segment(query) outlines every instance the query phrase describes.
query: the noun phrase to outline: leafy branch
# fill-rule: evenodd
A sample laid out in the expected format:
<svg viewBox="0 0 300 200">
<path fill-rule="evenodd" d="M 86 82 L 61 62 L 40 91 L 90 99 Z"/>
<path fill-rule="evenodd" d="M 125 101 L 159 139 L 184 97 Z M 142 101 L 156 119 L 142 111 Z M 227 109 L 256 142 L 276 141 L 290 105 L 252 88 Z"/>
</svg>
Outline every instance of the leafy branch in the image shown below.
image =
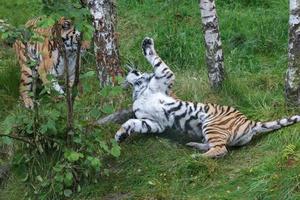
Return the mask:
<svg viewBox="0 0 300 200">
<path fill-rule="evenodd" d="M 4 134 L 0 134 L 0 137 L 7 137 L 13 139 L 18 140 L 31 145 L 34 146 L 36 145 L 29 140 L 15 135 L 9 134 L 11 135 Z"/>
</svg>

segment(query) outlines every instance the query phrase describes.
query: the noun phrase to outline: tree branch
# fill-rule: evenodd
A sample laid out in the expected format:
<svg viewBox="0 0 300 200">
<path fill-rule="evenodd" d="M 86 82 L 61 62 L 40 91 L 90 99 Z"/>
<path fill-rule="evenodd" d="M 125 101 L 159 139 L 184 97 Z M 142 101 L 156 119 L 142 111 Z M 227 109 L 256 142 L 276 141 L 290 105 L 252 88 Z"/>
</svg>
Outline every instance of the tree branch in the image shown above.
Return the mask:
<svg viewBox="0 0 300 200">
<path fill-rule="evenodd" d="M 0 137 L 7 137 L 17 140 L 30 144 L 30 145 L 35 146 L 32 142 L 23 138 L 13 135 L 0 134 Z"/>
<path fill-rule="evenodd" d="M 76 58 L 75 71 L 75 77 L 74 82 L 72 86 L 72 92 L 71 99 L 72 97 L 71 101 L 72 99 L 72 106 L 74 103 L 74 101 L 77 95 L 77 92 L 75 96 L 75 91 L 77 88 L 79 82 L 79 78 L 81 63 L 81 48 L 82 42 L 81 44 L 82 39 L 82 35 L 81 32 L 79 38 L 78 43 L 76 54 Z"/>
</svg>

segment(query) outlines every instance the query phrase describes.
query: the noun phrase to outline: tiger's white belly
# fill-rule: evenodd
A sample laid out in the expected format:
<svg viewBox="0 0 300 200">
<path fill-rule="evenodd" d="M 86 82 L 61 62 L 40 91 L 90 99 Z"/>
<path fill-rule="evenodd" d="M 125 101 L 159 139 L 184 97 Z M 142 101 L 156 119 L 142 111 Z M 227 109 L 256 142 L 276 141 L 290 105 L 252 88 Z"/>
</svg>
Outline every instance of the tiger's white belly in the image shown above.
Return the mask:
<svg viewBox="0 0 300 200">
<path fill-rule="evenodd" d="M 190 136 L 202 138 L 202 133 L 201 129 L 197 125 L 199 124 L 199 120 L 195 120 L 190 122 L 192 129 L 188 130 L 185 130 L 185 123 L 189 116 L 187 115 L 179 121 L 179 126 L 174 126 L 176 113 L 168 113 L 166 117 L 166 111 L 170 110 L 170 106 L 164 105 L 169 103 L 178 102 L 173 98 L 161 93 L 151 93 L 147 91 L 133 103 L 133 109 L 135 113 L 136 118 L 141 119 L 149 119 L 158 123 L 161 127 L 166 128 L 175 128 L 180 131 L 187 132 Z M 184 112 L 185 109 L 188 109 L 184 106 L 177 112 L 179 113 Z"/>
<path fill-rule="evenodd" d="M 136 117 L 140 119 L 145 118 L 155 121 L 164 127 L 171 127 L 173 123 L 173 119 L 169 118 L 169 121 L 165 116 L 163 108 L 165 107 L 164 103 L 168 103 L 175 102 L 176 100 L 161 93 L 157 93 L 151 94 L 151 93 L 146 91 L 146 92 L 133 103 L 133 110 L 137 110 L 135 113 Z"/>
</svg>

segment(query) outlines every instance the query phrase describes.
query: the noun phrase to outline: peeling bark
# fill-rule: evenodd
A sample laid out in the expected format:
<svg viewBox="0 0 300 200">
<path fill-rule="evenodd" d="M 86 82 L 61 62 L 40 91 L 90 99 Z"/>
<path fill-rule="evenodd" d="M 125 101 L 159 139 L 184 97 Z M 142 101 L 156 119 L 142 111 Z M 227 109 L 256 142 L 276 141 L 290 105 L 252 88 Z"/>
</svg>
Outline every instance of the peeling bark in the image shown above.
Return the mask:
<svg viewBox="0 0 300 200">
<path fill-rule="evenodd" d="M 117 42 L 117 34 L 115 33 L 116 17 L 116 8 L 115 1 L 111 0 L 87 0 L 87 4 L 93 17 L 93 24 L 95 29 L 94 36 L 94 48 L 96 60 L 96 65 L 98 78 L 100 82 L 100 88 L 106 85 L 110 85 L 115 83 L 115 77 L 118 75 L 122 75 L 123 73 L 120 67 L 120 62 L 118 49 Z"/>
<path fill-rule="evenodd" d="M 288 60 L 288 69 L 286 73 L 285 86 L 285 90 L 287 103 L 292 105 L 299 106 L 300 104 L 300 1 L 298 0 L 290 0 L 290 10 L 289 25 Z"/>
<path fill-rule="evenodd" d="M 223 55 L 222 46 L 219 30 L 218 19 L 214 0 L 199 0 L 199 4 L 201 15 L 203 29 L 206 49 L 206 60 L 208 71 L 208 75 L 210 83 L 213 88 L 217 88 L 220 87 L 224 79 L 224 59 Z"/>
</svg>

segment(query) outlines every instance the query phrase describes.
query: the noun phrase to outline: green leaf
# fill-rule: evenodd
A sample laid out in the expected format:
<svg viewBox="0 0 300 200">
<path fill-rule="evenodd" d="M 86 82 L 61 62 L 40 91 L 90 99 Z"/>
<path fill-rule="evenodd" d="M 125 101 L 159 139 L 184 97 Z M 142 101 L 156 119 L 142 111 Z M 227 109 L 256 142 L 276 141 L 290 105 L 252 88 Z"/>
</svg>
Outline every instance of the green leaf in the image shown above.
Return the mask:
<svg viewBox="0 0 300 200">
<path fill-rule="evenodd" d="M 9 33 L 7 32 L 5 32 L 1 34 L 1 39 L 5 40 L 9 37 Z"/>
<path fill-rule="evenodd" d="M 57 164 L 53 167 L 53 170 L 56 172 L 61 172 L 63 168 L 63 165 Z"/>
<path fill-rule="evenodd" d="M 110 92 L 110 95 L 115 96 L 120 95 L 123 91 L 122 87 L 120 86 L 114 86 Z"/>
<path fill-rule="evenodd" d="M 80 74 L 80 78 L 90 78 L 95 76 L 95 72 L 93 71 L 89 71 L 85 73 L 81 75 Z"/>
<path fill-rule="evenodd" d="M 73 162 L 77 161 L 81 158 L 83 158 L 83 154 L 82 153 L 78 153 L 74 151 L 70 151 L 72 152 L 66 152 L 64 153 L 65 159 L 66 157 L 68 161 Z"/>
<path fill-rule="evenodd" d="M 108 146 L 105 142 L 101 141 L 100 143 L 100 147 L 104 149 L 106 152 L 110 152 Z"/>
<path fill-rule="evenodd" d="M 65 189 L 64 192 L 64 196 L 66 197 L 70 197 L 72 194 L 72 190 L 68 189 Z"/>
<path fill-rule="evenodd" d="M 55 20 L 53 18 L 49 17 L 47 18 L 45 18 L 41 20 L 38 24 L 39 27 L 43 28 L 47 28 L 53 26 L 55 24 Z"/>
<path fill-rule="evenodd" d="M 110 86 L 105 86 L 105 88 L 104 86 L 100 92 L 100 95 L 104 97 L 108 97 L 112 87 Z"/>
<path fill-rule="evenodd" d="M 43 180 L 41 176 L 39 174 L 36 178 L 39 182 L 43 182 Z"/>
<path fill-rule="evenodd" d="M 97 158 L 93 158 L 91 161 L 91 166 L 96 169 L 99 169 L 101 167 L 101 163 L 99 159 Z"/>
<path fill-rule="evenodd" d="M 121 152 L 121 148 L 120 147 L 115 140 L 111 140 L 113 147 L 112 145 L 111 154 L 115 157 L 119 157 Z"/>
<path fill-rule="evenodd" d="M 73 141 L 78 144 L 81 144 L 82 140 L 80 136 L 76 136 L 78 137 L 74 137 Z"/>
<path fill-rule="evenodd" d="M 116 77 L 117 83 L 123 83 L 124 81 L 124 77 L 120 76 L 118 76 Z"/>
<path fill-rule="evenodd" d="M 13 128 L 16 124 L 20 123 L 16 118 L 14 115 L 9 115 L 9 116 L 5 118 L 4 122 L 1 124 L 3 124 L 4 132 L 2 132 L 6 135 L 10 134 L 12 132 Z"/>
<path fill-rule="evenodd" d="M 14 142 L 13 141 L 11 138 L 7 137 L 2 137 L 2 140 L 1 140 L 4 144 L 9 145 L 10 145 Z"/>
<path fill-rule="evenodd" d="M 62 175 L 58 174 L 59 175 L 55 175 L 54 180 L 55 178 L 55 181 L 62 183 L 64 181 L 64 177 Z"/>
<path fill-rule="evenodd" d="M 98 107 L 93 107 L 95 108 L 92 108 L 90 112 L 90 116 L 94 118 L 98 118 L 101 113 Z"/>
<path fill-rule="evenodd" d="M 55 121 L 49 119 L 47 122 L 47 126 L 50 131 L 52 131 L 52 133 L 56 134 L 57 132 L 57 130 L 55 124 L 56 124 Z"/>
<path fill-rule="evenodd" d="M 102 112 L 104 112 L 106 114 L 110 114 L 114 112 L 115 109 L 110 105 L 104 105 L 102 109 L 101 108 Z"/>
<path fill-rule="evenodd" d="M 81 187 L 78 183 L 77 188 L 77 192 L 81 192 Z"/>
<path fill-rule="evenodd" d="M 67 187 L 68 187 L 72 186 L 73 182 L 73 174 L 72 173 L 68 171 L 68 173 L 67 171 L 64 177 L 64 182 Z"/>
</svg>

